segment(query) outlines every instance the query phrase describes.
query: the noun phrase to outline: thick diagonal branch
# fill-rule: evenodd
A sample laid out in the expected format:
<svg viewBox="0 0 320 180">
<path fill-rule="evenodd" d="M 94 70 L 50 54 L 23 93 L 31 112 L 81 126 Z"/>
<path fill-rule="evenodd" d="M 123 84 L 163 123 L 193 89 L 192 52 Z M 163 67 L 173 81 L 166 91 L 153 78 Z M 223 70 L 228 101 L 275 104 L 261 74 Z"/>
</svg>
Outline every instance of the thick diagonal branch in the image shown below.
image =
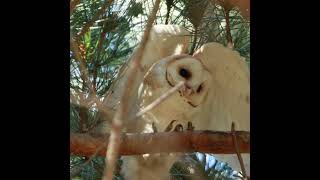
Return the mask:
<svg viewBox="0 0 320 180">
<path fill-rule="evenodd" d="M 237 154 L 234 146 L 231 132 L 205 131 L 188 131 L 184 132 L 166 132 L 156 133 L 134 134 L 122 134 L 120 142 L 119 155 L 139 155 L 149 153 L 172 152 L 198 152 L 218 154 Z M 96 153 L 97 148 L 103 144 L 108 143 L 109 135 L 103 136 L 96 136 L 94 137 L 87 134 L 70 134 L 70 153 L 75 155 L 84 156 L 90 156 Z M 250 153 L 250 133 L 243 131 L 236 131 L 239 150 L 240 153 Z M 106 148 L 102 148 L 98 153 L 99 156 L 105 156 L 106 152 Z"/>
<path fill-rule="evenodd" d="M 152 11 L 148 18 L 145 30 L 140 45 L 130 61 L 132 62 L 132 66 L 128 71 L 128 78 L 122 95 L 120 99 L 120 105 L 117 110 L 113 119 L 113 126 L 111 130 L 111 134 L 109 138 L 110 142 L 108 145 L 109 150 L 106 155 L 106 168 L 104 173 L 103 180 L 109 180 L 113 179 L 113 173 L 118 155 L 119 148 L 120 134 L 123 127 L 123 123 L 128 121 L 129 110 L 130 106 L 133 102 L 133 100 L 131 96 L 131 92 L 136 92 L 137 88 L 134 86 L 136 82 L 140 80 L 136 77 L 138 73 L 140 67 L 140 63 L 143 55 L 146 44 L 149 38 L 150 31 L 152 27 L 154 21 L 160 4 L 160 0 L 156 0 Z"/>
</svg>

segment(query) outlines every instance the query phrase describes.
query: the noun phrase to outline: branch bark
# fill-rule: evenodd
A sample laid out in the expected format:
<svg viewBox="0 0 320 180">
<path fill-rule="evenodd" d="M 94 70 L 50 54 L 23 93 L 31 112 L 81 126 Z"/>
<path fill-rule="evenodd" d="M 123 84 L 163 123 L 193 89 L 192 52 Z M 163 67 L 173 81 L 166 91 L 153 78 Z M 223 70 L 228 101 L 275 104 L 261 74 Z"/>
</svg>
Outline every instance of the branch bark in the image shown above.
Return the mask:
<svg viewBox="0 0 320 180">
<path fill-rule="evenodd" d="M 75 8 L 80 2 L 80 0 L 72 0 L 74 1 L 70 1 L 70 16 L 72 14 Z"/>
<path fill-rule="evenodd" d="M 230 9 L 234 7 L 238 7 L 242 15 L 248 20 L 250 20 L 250 0 L 217 0 L 218 3 L 223 6 L 226 7 L 230 8 Z M 216 2 L 216 0 L 213 0 L 213 2 Z"/>
<path fill-rule="evenodd" d="M 154 6 L 150 15 L 149 15 L 145 30 L 141 41 L 140 45 L 130 61 L 132 62 L 132 66 L 128 70 L 128 77 L 124 91 L 120 99 L 120 105 L 117 110 L 113 119 L 113 126 L 111 130 L 110 141 L 108 145 L 109 152 L 108 150 L 107 152 L 105 161 L 107 166 L 104 173 L 103 180 L 113 180 L 113 173 L 115 169 L 116 159 L 119 155 L 118 150 L 119 152 L 119 142 L 121 139 L 120 135 L 122 131 L 123 126 L 123 122 L 128 122 L 129 110 L 130 106 L 133 102 L 134 99 L 130 96 L 132 92 L 136 92 L 138 88 L 135 84 L 137 81 L 142 80 L 137 78 L 139 68 L 141 67 L 140 64 L 146 44 L 149 38 L 151 28 L 156 17 L 156 14 L 159 8 L 160 0 L 156 0 Z"/>
<path fill-rule="evenodd" d="M 231 129 L 232 136 L 234 145 L 238 159 L 241 167 L 241 171 L 243 174 L 243 176 L 244 180 L 247 180 L 247 176 L 244 163 L 240 153 L 239 151 L 239 147 L 237 146 L 239 146 L 237 137 L 235 131 L 236 133 L 235 128 L 235 124 L 236 123 L 232 122 Z"/>
<path fill-rule="evenodd" d="M 230 22 L 230 9 L 224 9 L 226 24 L 226 32 L 227 46 L 231 49 L 233 49 L 233 42 L 231 33 Z"/>
<path fill-rule="evenodd" d="M 173 152 L 200 152 L 218 154 L 237 154 L 234 146 L 231 132 L 209 131 L 187 131 L 183 132 L 165 132 L 155 133 L 133 134 L 122 134 L 120 142 L 119 155 L 140 155 L 148 153 Z M 107 144 L 109 140 L 109 134 L 102 136 L 92 136 L 85 134 L 72 133 L 70 136 L 70 153 L 81 156 L 90 156 L 96 153 L 98 148 L 105 143 Z M 237 138 L 239 150 L 240 153 L 250 153 L 250 133 L 243 131 L 235 131 Z M 100 149 L 97 155 L 101 156 L 105 156 L 106 152 L 106 146 Z"/>
</svg>

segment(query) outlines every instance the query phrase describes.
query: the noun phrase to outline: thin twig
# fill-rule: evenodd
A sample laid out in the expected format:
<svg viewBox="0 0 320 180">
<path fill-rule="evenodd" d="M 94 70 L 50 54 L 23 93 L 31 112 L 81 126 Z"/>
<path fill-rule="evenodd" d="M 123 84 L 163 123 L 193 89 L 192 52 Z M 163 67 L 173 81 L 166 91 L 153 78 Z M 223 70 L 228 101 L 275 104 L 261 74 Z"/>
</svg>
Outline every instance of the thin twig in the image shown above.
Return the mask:
<svg viewBox="0 0 320 180">
<path fill-rule="evenodd" d="M 226 24 L 226 33 L 227 43 L 227 47 L 230 47 L 228 48 L 233 49 L 233 44 L 231 32 L 230 23 L 230 9 L 225 7 L 224 9 Z"/>
<path fill-rule="evenodd" d="M 72 33 L 70 33 L 70 43 L 71 49 L 74 55 L 75 59 L 79 62 L 80 76 L 83 81 L 83 84 L 87 86 L 89 88 L 89 92 L 93 95 L 91 96 L 89 96 L 85 99 L 89 99 L 86 101 L 89 102 L 96 103 L 97 106 L 99 110 L 100 110 L 105 114 L 110 114 L 103 105 L 98 98 L 98 97 L 95 84 L 92 83 L 89 78 L 89 73 L 86 64 L 86 59 L 84 59 L 81 55 L 79 51 L 79 47 L 76 40 L 73 39 Z M 89 105 L 92 103 L 89 103 L 85 106 L 90 107 Z"/>
<path fill-rule="evenodd" d="M 79 62 L 80 76 L 83 82 L 83 84 L 85 84 L 93 94 L 96 94 L 94 88 L 91 83 L 91 82 L 88 77 L 89 77 L 89 75 L 87 69 L 85 60 L 83 56 L 82 57 L 80 51 L 78 43 L 72 39 L 72 35 L 70 32 L 70 46 L 76 60 Z M 79 114 L 79 124 L 80 130 L 81 132 L 85 132 L 87 130 L 86 125 L 86 112 L 81 103 L 85 98 L 84 94 L 79 94 L 80 99 L 79 103 L 80 107 Z M 82 91 L 85 91 L 85 86 L 82 86 Z"/>
<path fill-rule="evenodd" d="M 98 147 L 94 154 L 91 155 L 89 159 L 82 164 L 81 163 L 80 167 L 75 167 L 75 168 L 71 170 L 70 174 L 71 178 L 76 176 L 76 175 L 80 173 L 81 170 L 93 160 L 93 158 L 95 158 L 99 153 L 101 151 L 107 146 L 107 139 L 102 145 Z"/>
<path fill-rule="evenodd" d="M 87 86 L 89 88 L 89 92 L 90 92 L 92 96 L 88 96 L 87 98 L 80 98 L 80 100 L 79 104 L 81 107 L 86 106 L 84 107 L 90 108 L 90 104 L 92 103 L 86 103 L 82 104 L 82 101 L 89 102 L 92 100 L 91 102 L 96 104 L 99 110 L 103 112 L 104 115 L 108 115 L 110 114 L 110 110 L 109 113 L 107 110 L 103 105 L 98 98 L 96 90 L 96 86 L 90 81 L 89 77 L 89 73 L 86 65 L 86 61 L 81 55 L 79 51 L 79 47 L 76 41 L 73 39 L 72 34 L 71 32 L 70 34 L 70 43 L 71 49 L 74 55 L 75 59 L 79 62 L 80 76 L 83 81 L 83 84 Z M 79 94 L 80 97 L 85 97 L 84 94 Z"/>
<path fill-rule="evenodd" d="M 95 103 L 99 111 L 101 111 L 106 117 L 107 115 L 110 120 L 110 124 L 113 117 L 113 111 L 116 111 L 113 109 L 108 107 L 101 102 L 97 97 L 93 96 L 89 97 L 85 99 L 81 99 L 77 100 L 74 95 L 71 95 L 70 99 L 70 103 L 77 105 L 81 107 L 87 108 L 87 109 L 91 108 L 94 103 Z M 82 92 L 78 92 L 76 95 L 80 96 L 83 94 L 79 94 Z"/>
<path fill-rule="evenodd" d="M 97 52 L 97 56 L 96 61 L 98 62 L 100 60 L 100 56 L 103 46 L 103 42 L 104 42 L 106 38 L 107 28 L 106 26 L 108 26 L 108 21 L 105 21 L 103 24 L 102 29 L 100 33 L 100 36 L 98 41 Z"/>
<path fill-rule="evenodd" d="M 194 26 L 195 30 L 195 32 L 192 46 L 189 54 L 192 55 L 193 54 L 197 43 L 198 31 L 198 27 L 196 26 Z"/>
<path fill-rule="evenodd" d="M 170 16 L 171 11 L 170 11 L 172 8 L 173 4 L 173 0 L 166 0 L 167 11 L 166 15 L 165 24 L 168 24 Z"/>
<path fill-rule="evenodd" d="M 155 4 L 151 13 L 148 19 L 145 31 L 142 39 L 141 44 L 136 53 L 133 57 L 132 62 L 132 69 L 129 68 L 127 83 L 127 87 L 125 88 L 120 101 L 120 106 L 117 111 L 113 120 L 113 126 L 111 130 L 111 133 L 108 146 L 108 150 L 106 154 L 106 164 L 105 173 L 102 180 L 112 180 L 116 162 L 119 152 L 120 140 L 120 136 L 122 129 L 122 121 L 128 120 L 124 117 L 128 115 L 129 102 L 128 101 L 130 98 L 130 91 L 136 92 L 134 88 L 133 90 L 133 86 L 137 79 L 135 78 L 139 68 L 144 49 L 149 38 L 150 31 L 156 16 L 156 14 L 159 8 L 160 0 L 156 0 Z"/>
<path fill-rule="evenodd" d="M 72 0 L 74 1 L 70 1 L 70 17 L 73 12 L 75 8 L 80 2 L 80 0 Z"/>
<path fill-rule="evenodd" d="M 234 147 L 236 151 L 237 156 L 240 163 L 241 168 L 243 176 L 243 178 L 244 180 L 248 180 L 248 177 L 247 177 L 245 168 L 244 163 L 242 157 L 240 153 L 239 146 L 237 139 L 237 135 L 235 129 L 235 124 L 236 123 L 232 122 L 231 129 L 232 137 L 234 145 Z"/>
<path fill-rule="evenodd" d="M 84 61 L 86 61 L 81 55 L 79 51 L 79 47 L 77 41 L 74 40 L 72 36 L 72 33 L 70 33 L 70 46 L 75 58 L 79 63 L 80 75 L 84 82 L 83 82 L 89 89 L 93 95 L 96 95 L 96 93 L 90 80 L 89 79 L 89 73 L 87 69 L 86 62 Z"/>
<path fill-rule="evenodd" d="M 87 32 L 90 27 L 96 22 L 94 21 L 97 21 L 100 16 L 104 13 L 106 8 L 110 6 L 109 5 L 114 1 L 112 0 L 106 0 L 99 10 L 96 13 L 90 21 L 86 22 L 86 23 L 81 29 L 79 33 L 77 34 L 75 38 L 78 39 Z"/>
<path fill-rule="evenodd" d="M 139 118 L 141 116 L 147 112 L 153 109 L 163 102 L 164 101 L 169 97 L 175 92 L 183 86 L 186 83 L 182 81 L 180 82 L 174 87 L 165 93 L 161 95 L 161 96 L 151 103 L 146 107 L 138 112 L 136 115 L 135 119 Z"/>
<path fill-rule="evenodd" d="M 80 105 L 83 105 L 80 103 L 79 109 L 79 129 L 81 133 L 83 133 L 87 131 L 87 117 L 88 119 L 87 113 L 87 109 Z M 86 98 L 82 95 L 79 96 L 80 101 L 81 103 L 81 101 Z"/>
<path fill-rule="evenodd" d="M 91 59 L 91 63 L 95 64 L 93 65 L 93 84 L 95 90 L 96 88 L 97 73 L 98 69 L 98 63 L 100 59 L 100 55 L 103 47 L 103 42 L 105 41 L 107 29 L 106 27 L 107 25 L 107 20 L 103 25 L 98 42 L 97 53 L 97 57 L 94 63 L 94 58 Z"/>
</svg>

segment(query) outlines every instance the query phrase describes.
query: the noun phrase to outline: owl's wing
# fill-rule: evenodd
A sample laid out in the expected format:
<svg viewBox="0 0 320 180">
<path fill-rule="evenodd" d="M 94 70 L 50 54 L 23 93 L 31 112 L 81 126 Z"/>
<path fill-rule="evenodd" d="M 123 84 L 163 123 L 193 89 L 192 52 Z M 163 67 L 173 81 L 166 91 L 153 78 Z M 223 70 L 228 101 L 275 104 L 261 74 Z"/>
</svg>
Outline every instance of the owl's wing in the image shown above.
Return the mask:
<svg viewBox="0 0 320 180">
<path fill-rule="evenodd" d="M 194 56 L 202 61 L 212 76 L 212 81 L 210 87 L 210 92 L 207 101 L 207 103 L 204 108 L 202 119 L 206 119 L 207 126 L 210 130 L 229 131 L 231 130 L 231 121 L 235 122 L 236 126 L 236 130 L 250 131 L 250 75 L 248 66 L 244 60 L 239 54 L 239 53 L 223 46 L 223 45 L 216 43 L 209 43 L 202 46 L 194 55 Z M 228 162 L 228 164 L 236 170 L 240 171 L 241 169 L 236 154 L 230 155 L 218 154 L 220 155 L 214 155 L 217 159 Z M 246 170 L 250 176 L 250 154 L 242 154 Z"/>
<path fill-rule="evenodd" d="M 210 85 L 210 91 L 207 102 L 204 106 L 204 110 L 203 114 L 207 117 L 202 117 L 208 121 L 212 130 L 230 131 L 232 122 L 235 122 L 237 130 L 250 131 L 250 76 L 248 66 L 238 52 L 232 50 L 217 43 L 209 43 L 202 46 L 193 56 L 201 60 L 212 76 L 212 81 Z"/>
<path fill-rule="evenodd" d="M 165 57 L 169 56 L 173 54 L 178 54 L 187 53 L 188 45 L 190 37 L 189 32 L 182 27 L 177 25 L 154 25 L 150 32 L 149 39 L 144 50 L 141 62 L 142 71 L 138 71 L 137 77 L 135 78 L 141 79 L 145 73 L 151 66 L 155 62 Z M 119 105 L 120 97 L 122 94 L 127 81 L 128 75 L 128 68 L 130 68 L 132 63 L 131 58 L 126 62 L 120 69 L 118 73 L 117 78 L 107 92 L 104 100 L 104 104 L 110 109 L 114 112 Z M 137 92 L 132 92 L 132 97 L 136 97 Z M 136 109 L 132 108 L 133 113 Z M 133 54 L 137 52 L 134 50 Z M 111 112 L 110 112 L 110 114 L 115 114 Z"/>
</svg>

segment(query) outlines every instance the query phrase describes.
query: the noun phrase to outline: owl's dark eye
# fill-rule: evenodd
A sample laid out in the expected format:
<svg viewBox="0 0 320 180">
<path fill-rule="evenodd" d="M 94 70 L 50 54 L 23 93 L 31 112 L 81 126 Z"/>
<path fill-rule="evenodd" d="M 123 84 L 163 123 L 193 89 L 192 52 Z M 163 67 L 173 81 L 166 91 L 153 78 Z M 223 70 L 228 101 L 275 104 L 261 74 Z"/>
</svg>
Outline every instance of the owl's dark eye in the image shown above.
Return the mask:
<svg viewBox="0 0 320 180">
<path fill-rule="evenodd" d="M 191 76 L 191 72 L 184 68 L 182 68 L 179 70 L 179 74 L 186 79 L 189 79 Z"/>
</svg>

